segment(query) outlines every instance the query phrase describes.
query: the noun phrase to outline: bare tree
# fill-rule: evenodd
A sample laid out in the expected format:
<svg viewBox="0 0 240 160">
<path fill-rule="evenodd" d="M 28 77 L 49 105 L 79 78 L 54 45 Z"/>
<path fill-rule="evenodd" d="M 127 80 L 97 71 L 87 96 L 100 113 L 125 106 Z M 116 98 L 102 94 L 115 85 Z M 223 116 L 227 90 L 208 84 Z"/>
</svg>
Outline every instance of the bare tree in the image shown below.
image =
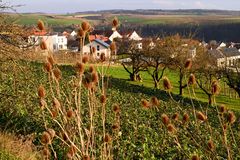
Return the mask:
<svg viewBox="0 0 240 160">
<path fill-rule="evenodd" d="M 139 42 L 128 40 L 129 39 L 124 39 L 121 42 L 121 46 L 120 44 L 118 53 L 123 53 L 127 55 L 127 59 L 121 61 L 121 63 L 126 71 L 129 73 L 130 80 L 132 81 L 136 81 L 136 78 L 140 71 L 145 71 L 145 63 L 142 58 L 143 58 L 142 53 L 142 51 L 138 48 L 137 43 Z"/>
<path fill-rule="evenodd" d="M 238 94 L 240 98 L 240 73 L 239 69 L 240 59 L 239 62 L 236 63 L 235 67 L 229 68 L 231 67 L 226 67 L 221 70 L 221 72 L 223 76 L 224 81 L 226 82 L 229 87 L 233 89 L 238 93 Z"/>
</svg>

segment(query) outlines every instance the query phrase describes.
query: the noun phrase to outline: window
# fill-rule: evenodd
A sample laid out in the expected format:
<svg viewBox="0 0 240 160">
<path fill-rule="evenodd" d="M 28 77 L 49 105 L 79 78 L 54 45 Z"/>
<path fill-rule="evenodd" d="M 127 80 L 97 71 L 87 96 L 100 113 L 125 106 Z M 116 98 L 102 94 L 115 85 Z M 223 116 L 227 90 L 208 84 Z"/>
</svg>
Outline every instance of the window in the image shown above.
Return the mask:
<svg viewBox="0 0 240 160">
<path fill-rule="evenodd" d="M 97 51 L 100 51 L 100 47 L 101 46 L 97 45 Z"/>
<path fill-rule="evenodd" d="M 100 53 L 98 51 L 97 56 L 100 56 Z"/>
<path fill-rule="evenodd" d="M 63 49 L 63 45 L 59 45 L 59 49 Z"/>
<path fill-rule="evenodd" d="M 231 60 L 229 60 L 229 66 L 231 66 Z"/>
</svg>

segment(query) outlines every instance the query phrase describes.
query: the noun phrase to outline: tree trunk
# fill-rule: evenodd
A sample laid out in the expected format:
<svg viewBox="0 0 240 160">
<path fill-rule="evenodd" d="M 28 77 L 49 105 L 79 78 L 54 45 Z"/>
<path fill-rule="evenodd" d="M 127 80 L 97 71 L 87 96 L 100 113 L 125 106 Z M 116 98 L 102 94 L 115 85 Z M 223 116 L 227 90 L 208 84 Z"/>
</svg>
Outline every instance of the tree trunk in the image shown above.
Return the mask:
<svg viewBox="0 0 240 160">
<path fill-rule="evenodd" d="M 136 74 L 132 73 L 134 74 L 130 74 L 130 80 L 132 81 L 136 81 Z"/>
<path fill-rule="evenodd" d="M 158 89 L 159 85 L 158 87 L 158 81 L 156 80 L 154 80 L 154 88 L 157 89 Z"/>
<path fill-rule="evenodd" d="M 208 104 L 211 106 L 213 102 L 212 101 L 212 94 L 208 94 L 208 102 L 209 100 Z"/>
<path fill-rule="evenodd" d="M 183 95 L 183 74 L 181 68 L 180 70 L 179 83 L 179 95 Z"/>
</svg>

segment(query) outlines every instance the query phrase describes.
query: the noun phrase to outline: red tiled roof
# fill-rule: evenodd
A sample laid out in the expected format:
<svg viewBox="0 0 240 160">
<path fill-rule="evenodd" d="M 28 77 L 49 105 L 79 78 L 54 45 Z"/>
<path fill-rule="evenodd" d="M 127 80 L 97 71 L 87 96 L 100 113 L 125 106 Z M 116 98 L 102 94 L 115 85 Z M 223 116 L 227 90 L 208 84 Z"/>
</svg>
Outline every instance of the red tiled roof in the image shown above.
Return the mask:
<svg viewBox="0 0 240 160">
<path fill-rule="evenodd" d="M 43 30 L 44 31 L 38 31 L 34 30 L 33 33 L 34 35 L 39 36 L 43 36 L 47 34 L 47 32 Z"/>
<path fill-rule="evenodd" d="M 89 40 L 92 41 L 96 39 L 99 39 L 105 42 L 109 40 L 108 37 L 106 37 L 102 35 L 96 35 L 98 34 L 94 35 L 89 35 Z"/>
</svg>

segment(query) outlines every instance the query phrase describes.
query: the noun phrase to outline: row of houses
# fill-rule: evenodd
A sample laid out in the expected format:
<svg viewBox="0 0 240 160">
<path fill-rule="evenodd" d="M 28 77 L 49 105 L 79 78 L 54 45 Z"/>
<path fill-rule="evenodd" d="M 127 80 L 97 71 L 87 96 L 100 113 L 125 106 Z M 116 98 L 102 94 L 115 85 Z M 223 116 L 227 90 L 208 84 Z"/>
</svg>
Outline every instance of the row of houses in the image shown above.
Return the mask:
<svg viewBox="0 0 240 160">
<path fill-rule="evenodd" d="M 137 47 L 142 50 L 142 45 L 143 39 L 136 31 L 121 33 L 115 30 L 108 31 L 96 30 L 89 35 L 89 42 L 83 46 L 83 54 L 90 54 L 93 46 L 96 50 L 93 56 L 94 58 L 98 59 L 101 54 L 105 54 L 106 57 L 110 57 L 111 53 L 110 48 L 109 48 L 112 41 L 116 38 L 122 39 L 123 38 L 128 38 L 126 39 L 137 41 Z M 31 37 L 30 35 L 28 39 L 29 43 L 35 45 L 33 46 L 38 46 L 40 42 L 44 40 L 46 43 L 49 51 L 54 52 L 65 50 L 69 50 L 73 52 L 77 52 L 79 47 L 79 40 L 77 35 L 77 31 L 73 31 L 70 33 L 66 32 L 60 33 L 48 33 L 45 31 L 33 31 Z M 215 40 L 208 43 L 203 41 L 198 45 L 202 45 L 207 48 L 210 56 L 214 58 L 218 67 L 230 66 L 235 66 L 236 64 L 240 64 L 240 43 L 225 43 L 223 42 L 218 44 Z M 196 54 L 196 47 L 189 51 L 193 58 Z"/>
<path fill-rule="evenodd" d="M 116 30 L 108 31 L 104 31 L 96 30 L 89 35 L 88 43 L 86 43 L 83 47 L 83 53 L 86 54 L 90 54 L 91 48 L 95 47 L 96 51 L 93 56 L 95 58 L 100 58 L 100 54 L 105 54 L 106 57 L 110 57 L 111 53 L 110 48 L 109 48 L 112 41 L 117 38 L 121 39 L 122 38 L 128 38 L 129 40 L 133 40 L 138 41 L 138 46 L 140 50 L 142 47 L 142 37 L 139 36 L 136 31 L 130 32 L 126 34 L 121 34 L 117 31 Z M 65 31 L 62 33 L 52 33 L 50 34 L 45 31 L 34 31 L 30 37 L 29 35 L 28 42 L 34 46 L 38 46 L 40 46 L 39 45 L 41 41 L 45 41 L 47 46 L 48 50 L 52 52 L 56 52 L 64 50 L 68 50 L 72 52 L 77 52 L 79 49 L 79 39 L 77 35 L 77 30 L 76 32 L 75 30 L 70 33 L 69 33 Z M 35 48 L 38 49 L 37 47 Z"/>
<path fill-rule="evenodd" d="M 223 42 L 218 45 L 217 45 L 213 48 L 209 48 L 208 52 L 210 56 L 214 58 L 218 67 L 232 67 L 239 66 L 240 64 L 240 45 L 237 43 L 231 43 L 227 44 Z"/>
</svg>

